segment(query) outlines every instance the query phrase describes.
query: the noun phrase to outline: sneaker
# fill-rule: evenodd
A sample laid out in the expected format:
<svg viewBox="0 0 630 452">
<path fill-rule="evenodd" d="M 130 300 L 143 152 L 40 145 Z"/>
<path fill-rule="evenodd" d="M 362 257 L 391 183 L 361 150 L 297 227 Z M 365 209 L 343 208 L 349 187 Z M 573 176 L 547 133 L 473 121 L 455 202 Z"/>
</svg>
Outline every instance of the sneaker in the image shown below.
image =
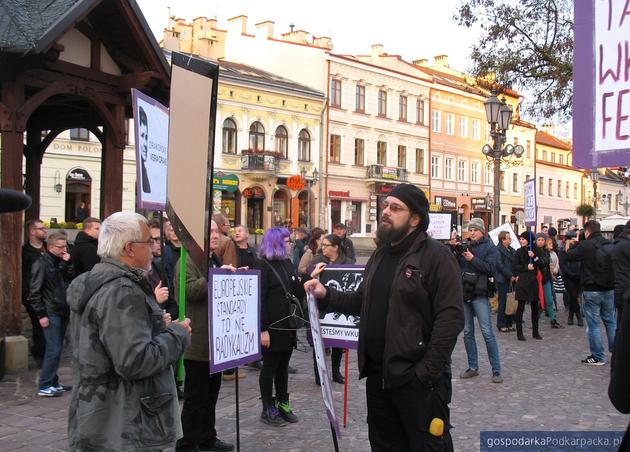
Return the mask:
<svg viewBox="0 0 630 452">
<path fill-rule="evenodd" d="M 592 354 L 581 361 L 584 364 L 592 365 L 597 366 L 602 366 L 606 364 L 604 361 L 597 360 Z"/>
<path fill-rule="evenodd" d="M 466 379 L 475 377 L 479 375 L 479 374 L 478 370 L 469 368 L 459 375 L 461 379 Z"/>
<path fill-rule="evenodd" d="M 54 387 L 58 392 L 69 392 L 72 390 L 72 386 L 70 385 L 66 385 L 59 383 Z"/>
<path fill-rule="evenodd" d="M 292 409 L 291 402 L 287 400 L 288 401 L 280 402 L 278 404 L 278 411 L 281 417 L 286 421 L 290 423 L 297 423 L 299 418 L 293 413 Z"/>
<path fill-rule="evenodd" d="M 551 322 L 551 328 L 557 329 L 561 329 L 564 327 L 556 321 L 555 320 Z"/>
<path fill-rule="evenodd" d="M 47 397 L 57 397 L 62 395 L 62 391 L 58 391 L 55 387 L 52 386 L 44 388 L 40 388 L 37 394 L 38 396 Z"/>
<path fill-rule="evenodd" d="M 503 381 L 503 380 L 502 376 L 498 373 L 494 373 L 492 377 L 492 382 L 495 383 L 502 383 Z"/>
<path fill-rule="evenodd" d="M 274 406 L 264 407 L 261 416 L 261 421 L 266 424 L 276 427 L 282 427 L 286 425 L 285 421 L 280 415 L 278 409 Z"/>
<path fill-rule="evenodd" d="M 228 452 L 234 450 L 234 445 L 223 441 L 217 438 L 212 440 L 201 441 L 198 446 L 198 451 L 221 451 Z"/>
</svg>

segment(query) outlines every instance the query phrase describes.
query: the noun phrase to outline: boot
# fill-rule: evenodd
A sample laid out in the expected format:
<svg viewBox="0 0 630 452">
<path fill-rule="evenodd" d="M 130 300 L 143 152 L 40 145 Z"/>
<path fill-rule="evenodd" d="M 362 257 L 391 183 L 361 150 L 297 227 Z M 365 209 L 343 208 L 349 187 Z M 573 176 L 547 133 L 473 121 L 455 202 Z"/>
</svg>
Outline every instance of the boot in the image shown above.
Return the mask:
<svg viewBox="0 0 630 452">
<path fill-rule="evenodd" d="M 340 371 L 340 367 L 343 354 L 343 350 L 338 348 L 333 348 L 331 357 L 332 367 L 332 377 L 333 381 L 340 384 L 344 384 L 344 378 Z"/>
<path fill-rule="evenodd" d="M 263 401 L 263 409 L 261 415 L 261 422 L 271 426 L 278 427 L 282 427 L 286 425 L 285 420 L 281 416 L 278 409 L 275 404 L 275 400 L 270 401 Z"/>
<path fill-rule="evenodd" d="M 582 313 L 581 312 L 579 309 L 576 313 L 577 319 L 577 324 L 579 327 L 583 327 L 584 326 Z"/>
<path fill-rule="evenodd" d="M 278 403 L 277 407 L 280 415 L 286 422 L 293 423 L 297 423 L 299 418 L 293 413 L 291 403 L 289 400 L 289 395 L 287 394 L 278 398 Z"/>
<path fill-rule="evenodd" d="M 516 327 L 517 335 L 517 339 L 520 341 L 526 341 L 526 339 L 523 334 L 522 322 L 517 322 Z"/>
<path fill-rule="evenodd" d="M 572 325 L 574 324 L 573 320 L 574 318 L 574 314 L 571 310 L 568 317 L 567 325 Z"/>
<path fill-rule="evenodd" d="M 535 322 L 533 325 L 533 338 L 538 340 L 542 340 L 542 336 L 539 333 L 539 329 L 538 322 Z"/>
</svg>

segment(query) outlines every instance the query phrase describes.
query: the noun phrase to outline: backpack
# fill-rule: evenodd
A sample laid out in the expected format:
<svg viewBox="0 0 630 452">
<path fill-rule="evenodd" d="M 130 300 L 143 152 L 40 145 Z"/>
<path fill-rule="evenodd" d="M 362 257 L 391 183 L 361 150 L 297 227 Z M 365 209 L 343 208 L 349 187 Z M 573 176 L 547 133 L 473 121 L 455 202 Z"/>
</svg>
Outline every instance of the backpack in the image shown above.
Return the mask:
<svg viewBox="0 0 630 452">
<path fill-rule="evenodd" d="M 612 257 L 612 253 L 614 245 L 611 241 L 606 240 L 599 242 L 595 242 L 596 251 L 595 256 L 595 266 L 593 274 L 595 283 L 600 286 L 607 289 L 613 289 L 615 280 Z"/>
</svg>

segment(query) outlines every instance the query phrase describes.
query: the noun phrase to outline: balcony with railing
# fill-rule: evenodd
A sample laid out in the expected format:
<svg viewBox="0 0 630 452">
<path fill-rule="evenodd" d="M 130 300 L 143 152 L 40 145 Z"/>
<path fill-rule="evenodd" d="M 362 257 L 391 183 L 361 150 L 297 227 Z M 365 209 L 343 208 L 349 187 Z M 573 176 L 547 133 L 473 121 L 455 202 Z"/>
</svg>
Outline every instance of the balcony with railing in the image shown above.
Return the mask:
<svg viewBox="0 0 630 452">
<path fill-rule="evenodd" d="M 246 172 L 262 173 L 275 173 L 278 171 L 278 167 L 281 155 L 279 153 L 270 151 L 261 151 L 243 150 L 241 153 L 241 169 Z"/>
<path fill-rule="evenodd" d="M 408 180 L 408 172 L 406 168 L 393 167 L 389 167 L 382 165 L 376 164 L 367 166 L 367 178 L 369 179 L 381 181 L 389 181 L 404 182 Z"/>
</svg>

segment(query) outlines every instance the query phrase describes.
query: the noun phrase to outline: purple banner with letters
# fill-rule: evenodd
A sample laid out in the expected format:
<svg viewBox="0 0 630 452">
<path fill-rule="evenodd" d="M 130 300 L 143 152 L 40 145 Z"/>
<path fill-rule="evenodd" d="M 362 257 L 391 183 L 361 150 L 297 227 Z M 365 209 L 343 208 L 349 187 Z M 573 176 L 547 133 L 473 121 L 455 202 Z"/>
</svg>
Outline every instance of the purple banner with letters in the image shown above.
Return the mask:
<svg viewBox="0 0 630 452">
<path fill-rule="evenodd" d="M 208 276 L 208 325 L 210 360 L 210 374 L 250 363 L 261 359 L 260 329 L 261 325 L 261 304 L 260 299 L 261 291 L 260 270 L 252 270 L 232 272 L 224 269 L 210 269 Z"/>
</svg>

